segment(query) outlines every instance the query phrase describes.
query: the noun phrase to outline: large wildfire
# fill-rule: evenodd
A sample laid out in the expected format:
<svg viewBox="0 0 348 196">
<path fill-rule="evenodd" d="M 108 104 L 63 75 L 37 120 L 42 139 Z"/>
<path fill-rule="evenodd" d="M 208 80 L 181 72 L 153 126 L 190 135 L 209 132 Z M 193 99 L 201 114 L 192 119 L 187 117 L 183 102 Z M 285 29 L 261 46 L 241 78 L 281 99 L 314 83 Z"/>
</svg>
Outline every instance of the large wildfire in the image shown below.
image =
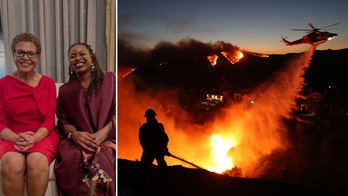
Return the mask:
<svg viewBox="0 0 348 196">
<path fill-rule="evenodd" d="M 232 176 L 251 177 L 261 177 L 266 171 L 262 170 L 268 165 L 265 158 L 274 153 L 287 150 L 289 146 L 287 139 L 287 129 L 282 120 L 288 118 L 295 105 L 295 101 L 304 82 L 303 76 L 315 51 L 312 47 L 308 52 L 300 54 L 286 65 L 285 69 L 278 72 L 242 97 L 242 101 L 236 102 L 221 110 L 214 118 L 202 124 L 197 124 L 190 121 L 189 114 L 179 104 L 175 94 L 167 91 L 156 91 L 149 93 L 136 91 L 132 80 L 119 84 L 118 91 L 118 157 L 130 160 L 139 160 L 142 152 L 138 138 L 138 130 L 141 124 L 145 122 L 144 113 L 147 108 L 154 108 L 158 114 L 157 119 L 164 124 L 167 133 L 169 137 L 169 150 L 172 154 L 194 163 L 199 166 L 213 172 L 228 174 Z M 243 53 L 239 50 L 233 53 L 221 52 L 232 63 L 236 63 L 243 57 Z M 166 157 L 167 163 L 171 165 L 182 165 L 190 167 L 190 165 L 171 157 Z M 206 57 L 213 67 L 216 63 L 217 55 L 213 54 Z M 123 71 L 127 75 L 135 69 Z M 279 171 L 283 168 L 272 168 Z M 125 76 L 119 76 L 120 80 Z"/>
</svg>

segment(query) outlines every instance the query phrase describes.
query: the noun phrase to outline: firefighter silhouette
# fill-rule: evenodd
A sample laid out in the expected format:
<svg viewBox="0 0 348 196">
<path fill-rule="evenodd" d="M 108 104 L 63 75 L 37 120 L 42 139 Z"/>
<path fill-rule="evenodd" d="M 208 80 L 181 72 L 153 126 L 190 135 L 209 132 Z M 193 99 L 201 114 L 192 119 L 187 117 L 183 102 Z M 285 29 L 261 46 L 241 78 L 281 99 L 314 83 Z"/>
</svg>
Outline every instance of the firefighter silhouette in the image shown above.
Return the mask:
<svg viewBox="0 0 348 196">
<path fill-rule="evenodd" d="M 146 117 L 146 122 L 140 127 L 139 132 L 139 140 L 142 147 L 143 151 L 141 158 L 141 167 L 145 168 L 149 168 L 155 159 L 156 159 L 158 167 L 162 169 L 167 168 L 167 164 L 164 158 L 169 152 L 167 147 L 169 139 L 165 131 L 163 124 L 159 122 L 156 118 L 157 114 L 153 109 L 148 109 L 145 113 L 144 117 Z"/>
<path fill-rule="evenodd" d="M 136 186 L 134 190 L 134 196 L 140 196 L 144 195 L 145 187 L 148 182 L 148 173 L 154 160 L 156 159 L 158 167 L 159 167 L 162 178 L 163 179 L 159 181 L 166 181 L 168 174 L 168 167 L 164 157 L 171 154 L 168 151 L 167 145 L 169 140 L 168 136 L 165 131 L 163 124 L 159 122 L 156 118 L 157 114 L 153 109 L 148 109 L 145 113 L 144 117 L 146 117 L 146 121 L 139 129 L 139 138 L 140 144 L 143 150 L 140 163 L 140 174 L 136 182 Z M 158 187 L 159 189 L 162 187 Z"/>
</svg>

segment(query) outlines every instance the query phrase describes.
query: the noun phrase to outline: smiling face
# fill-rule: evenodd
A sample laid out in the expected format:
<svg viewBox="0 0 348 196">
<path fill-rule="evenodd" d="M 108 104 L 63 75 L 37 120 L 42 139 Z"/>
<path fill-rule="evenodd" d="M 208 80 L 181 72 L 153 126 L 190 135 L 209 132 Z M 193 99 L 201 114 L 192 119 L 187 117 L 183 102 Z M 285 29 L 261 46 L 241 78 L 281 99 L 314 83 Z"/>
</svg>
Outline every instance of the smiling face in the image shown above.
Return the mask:
<svg viewBox="0 0 348 196">
<path fill-rule="evenodd" d="M 88 73 L 89 75 L 92 63 L 92 59 L 90 54 L 87 48 L 83 45 L 76 45 L 71 47 L 68 53 L 69 61 L 69 65 L 71 69 L 71 71 L 75 72 L 78 75 L 83 75 Z"/>
<path fill-rule="evenodd" d="M 14 52 L 13 55 L 14 62 L 19 72 L 28 73 L 33 71 L 36 67 L 39 60 L 39 54 L 38 54 L 33 58 L 34 57 L 29 57 L 27 52 L 36 53 L 37 51 L 37 49 L 34 43 L 31 42 L 21 41 L 15 45 L 15 49 L 18 53 L 19 50 L 19 54 L 23 52 L 25 53 L 22 57 Z"/>
</svg>

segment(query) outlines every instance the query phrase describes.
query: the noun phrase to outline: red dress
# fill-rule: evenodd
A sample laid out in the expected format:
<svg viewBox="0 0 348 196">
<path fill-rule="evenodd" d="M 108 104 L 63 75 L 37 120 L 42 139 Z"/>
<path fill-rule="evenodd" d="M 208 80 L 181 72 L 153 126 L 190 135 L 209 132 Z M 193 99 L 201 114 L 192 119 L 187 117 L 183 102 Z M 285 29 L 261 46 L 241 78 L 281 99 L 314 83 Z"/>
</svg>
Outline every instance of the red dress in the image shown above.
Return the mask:
<svg viewBox="0 0 348 196">
<path fill-rule="evenodd" d="M 0 79 L 0 132 L 5 128 L 10 128 L 13 132 L 18 133 L 30 131 L 36 132 L 40 127 L 44 127 L 48 130 L 50 134 L 37 143 L 30 149 L 24 152 L 39 152 L 45 155 L 50 163 L 55 159 L 59 141 L 59 137 L 55 130 L 56 93 L 56 89 L 54 80 L 46 76 L 42 76 L 37 86 L 33 87 L 11 76 L 7 75 Z M 24 151 L 19 151 L 14 148 L 14 143 L 8 140 L 0 140 L 0 159 L 4 153 L 12 151 L 13 152 L 22 152 Z"/>
</svg>

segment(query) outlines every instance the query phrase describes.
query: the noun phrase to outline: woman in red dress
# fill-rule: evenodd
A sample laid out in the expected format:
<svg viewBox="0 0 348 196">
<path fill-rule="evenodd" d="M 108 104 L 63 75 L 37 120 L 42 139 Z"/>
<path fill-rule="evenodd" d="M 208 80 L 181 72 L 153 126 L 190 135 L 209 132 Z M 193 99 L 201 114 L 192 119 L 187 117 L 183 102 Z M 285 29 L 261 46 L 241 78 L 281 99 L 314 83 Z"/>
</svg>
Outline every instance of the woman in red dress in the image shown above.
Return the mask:
<svg viewBox="0 0 348 196">
<path fill-rule="evenodd" d="M 84 43 L 76 43 L 69 47 L 68 53 L 70 76 L 69 81 L 60 87 L 57 102 L 57 121 L 58 130 L 62 137 L 58 150 L 57 158 L 54 166 L 58 190 L 60 195 L 83 196 L 87 195 L 110 196 L 116 195 L 116 160 L 116 74 L 113 72 L 103 72 L 95 55 L 89 45 Z"/>
<path fill-rule="evenodd" d="M 49 165 L 55 158 L 59 140 L 58 134 L 54 131 L 55 123 L 56 99 L 56 90 L 54 80 L 35 71 L 41 52 L 41 46 L 38 38 L 29 33 L 20 33 L 12 41 L 11 48 L 13 56 L 14 62 L 17 68 L 13 73 L 7 75 L 0 79 L 0 152 L 1 174 L 2 179 L 1 183 L 4 195 L 23 195 L 25 180 L 26 182 L 28 195 L 44 195 L 48 184 L 49 174 Z"/>
</svg>

